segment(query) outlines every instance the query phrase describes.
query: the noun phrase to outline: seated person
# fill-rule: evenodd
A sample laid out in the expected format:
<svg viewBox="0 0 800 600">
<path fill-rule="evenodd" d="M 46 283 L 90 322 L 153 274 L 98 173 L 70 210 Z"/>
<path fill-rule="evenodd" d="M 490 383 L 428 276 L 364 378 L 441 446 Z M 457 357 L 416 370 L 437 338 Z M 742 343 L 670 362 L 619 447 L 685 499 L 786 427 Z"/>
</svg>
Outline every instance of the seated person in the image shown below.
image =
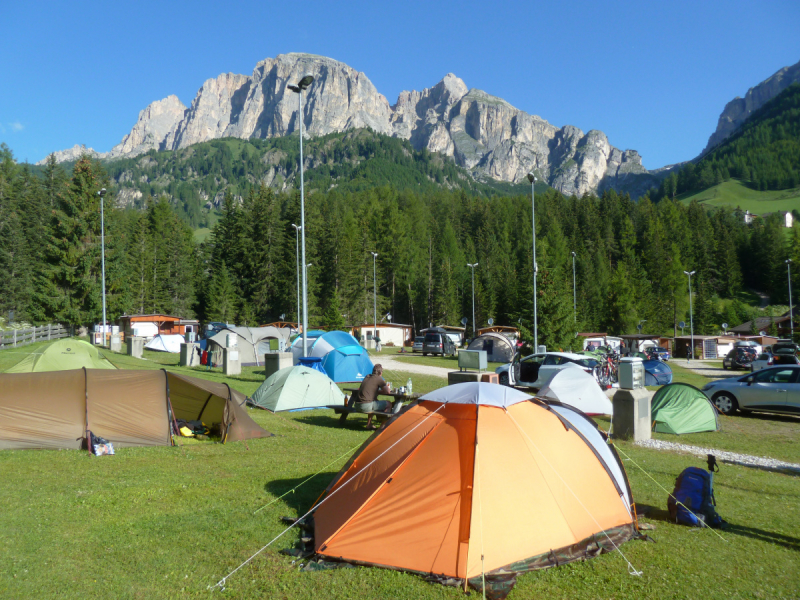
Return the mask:
<svg viewBox="0 0 800 600">
<path fill-rule="evenodd" d="M 378 393 L 389 393 L 390 390 L 388 385 L 382 376 L 382 366 L 378 363 L 373 369 L 372 374 L 365 377 L 355 395 L 354 408 L 361 412 L 369 412 L 380 411 L 391 412 L 391 403 L 387 401 L 377 400 Z M 367 429 L 373 429 L 372 423 L 372 419 L 374 415 L 370 414 L 368 418 Z"/>
</svg>

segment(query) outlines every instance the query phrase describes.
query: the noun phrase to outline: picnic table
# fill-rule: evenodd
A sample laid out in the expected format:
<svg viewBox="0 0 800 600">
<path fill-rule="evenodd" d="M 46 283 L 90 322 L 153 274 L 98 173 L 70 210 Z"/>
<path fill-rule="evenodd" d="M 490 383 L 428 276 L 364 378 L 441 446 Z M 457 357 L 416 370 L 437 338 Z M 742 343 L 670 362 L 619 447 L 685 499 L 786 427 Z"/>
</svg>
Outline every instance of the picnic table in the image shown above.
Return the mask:
<svg viewBox="0 0 800 600">
<path fill-rule="evenodd" d="M 399 411 L 404 402 L 416 400 L 423 394 L 419 393 L 406 393 L 393 390 L 388 393 L 379 393 L 378 396 L 388 397 L 392 397 L 392 408 L 391 412 L 379 411 L 370 411 L 366 412 L 358 410 L 354 405 L 356 396 L 359 388 L 344 388 L 345 391 L 350 393 L 350 398 L 347 405 L 331 405 L 327 407 L 332 409 L 340 415 L 339 424 L 343 426 L 349 414 L 353 413 L 357 413 L 374 416 L 378 420 L 385 420 L 389 418 Z"/>
</svg>

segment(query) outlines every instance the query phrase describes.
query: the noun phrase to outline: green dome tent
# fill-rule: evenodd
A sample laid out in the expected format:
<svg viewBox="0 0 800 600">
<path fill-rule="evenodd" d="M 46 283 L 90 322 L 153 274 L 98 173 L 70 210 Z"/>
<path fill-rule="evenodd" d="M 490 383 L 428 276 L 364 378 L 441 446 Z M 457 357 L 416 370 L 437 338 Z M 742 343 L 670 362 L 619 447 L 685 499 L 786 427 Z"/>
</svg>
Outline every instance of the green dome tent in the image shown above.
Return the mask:
<svg viewBox="0 0 800 600">
<path fill-rule="evenodd" d="M 40 353 L 30 354 L 5 372 L 12 373 L 40 372 L 70 370 L 83 368 L 92 369 L 117 369 L 108 359 L 99 354 L 98 350 L 88 342 L 72 338 L 55 341 L 43 349 Z"/>
<path fill-rule="evenodd" d="M 334 382 L 325 373 L 300 365 L 284 368 L 270 376 L 253 394 L 248 401 L 249 405 L 269 410 L 274 412 L 345 404 L 345 396 Z"/>
<path fill-rule="evenodd" d="M 708 397 L 699 389 L 691 385 L 683 383 L 672 383 L 658 389 L 652 399 L 651 406 L 653 425 L 653 430 L 660 433 L 682 434 L 709 431 L 719 431 L 720 425 L 717 410 Z"/>
</svg>

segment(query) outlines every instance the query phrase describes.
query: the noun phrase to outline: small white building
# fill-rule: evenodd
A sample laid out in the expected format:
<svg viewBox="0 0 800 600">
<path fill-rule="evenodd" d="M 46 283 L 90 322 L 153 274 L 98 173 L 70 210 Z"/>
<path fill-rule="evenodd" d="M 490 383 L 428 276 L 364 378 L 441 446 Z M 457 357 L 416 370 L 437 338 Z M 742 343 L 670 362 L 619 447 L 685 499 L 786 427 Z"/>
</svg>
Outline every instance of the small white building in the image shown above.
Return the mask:
<svg viewBox="0 0 800 600">
<path fill-rule="evenodd" d="M 787 212 L 784 214 L 785 226 L 787 228 L 792 228 L 793 226 L 793 215 L 791 212 Z"/>
<path fill-rule="evenodd" d="M 377 325 L 371 324 L 365 324 L 352 327 L 351 334 L 359 340 L 362 344 L 368 340 L 372 340 L 375 332 L 376 332 L 383 346 L 394 346 L 401 347 L 407 343 L 413 342 L 413 327 L 410 325 L 391 323 L 378 323 Z M 360 330 L 360 339 L 358 334 Z"/>
<path fill-rule="evenodd" d="M 754 218 L 756 218 L 759 216 L 752 213 L 751 214 L 749 210 L 746 210 L 744 214 L 744 223 L 747 224 L 752 224 Z"/>
</svg>

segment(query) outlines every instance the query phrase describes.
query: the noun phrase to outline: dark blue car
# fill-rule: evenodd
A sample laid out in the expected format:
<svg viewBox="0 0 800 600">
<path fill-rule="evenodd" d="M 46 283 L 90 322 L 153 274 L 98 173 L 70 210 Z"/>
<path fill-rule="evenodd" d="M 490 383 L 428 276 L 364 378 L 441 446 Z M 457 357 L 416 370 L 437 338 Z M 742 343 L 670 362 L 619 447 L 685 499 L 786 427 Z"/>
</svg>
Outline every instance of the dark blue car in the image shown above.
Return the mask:
<svg viewBox="0 0 800 600">
<path fill-rule="evenodd" d="M 652 360 L 668 361 L 670 358 L 670 354 L 668 350 L 662 347 L 656 346 L 648 349 L 647 352 L 648 357 Z"/>
</svg>

